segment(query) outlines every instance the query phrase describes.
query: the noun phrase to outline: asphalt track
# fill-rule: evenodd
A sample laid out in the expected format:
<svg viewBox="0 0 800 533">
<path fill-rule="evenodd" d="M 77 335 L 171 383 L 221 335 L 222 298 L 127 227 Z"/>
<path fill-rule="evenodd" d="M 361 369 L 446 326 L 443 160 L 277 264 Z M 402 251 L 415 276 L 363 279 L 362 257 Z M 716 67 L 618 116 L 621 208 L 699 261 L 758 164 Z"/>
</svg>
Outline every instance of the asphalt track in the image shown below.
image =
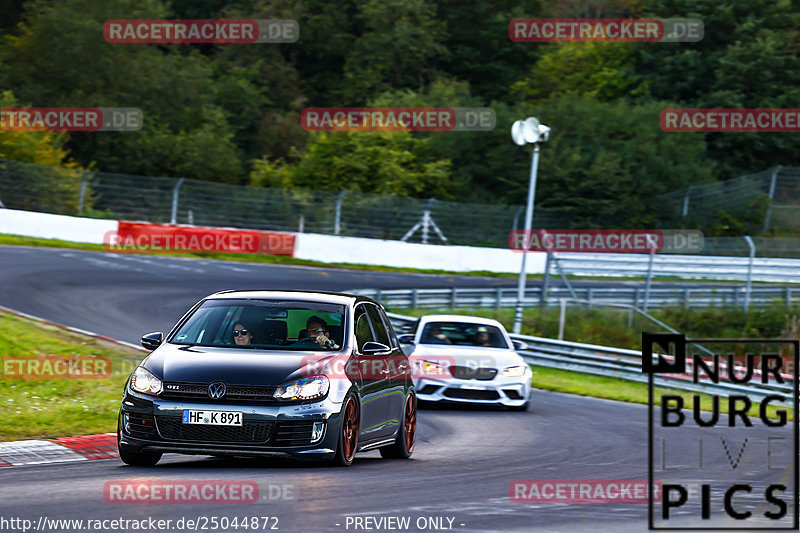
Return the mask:
<svg viewBox="0 0 800 533">
<path fill-rule="evenodd" d="M 166 456 L 155 469 L 125 467 L 118 459 L 0 469 L 0 514 L 1 518 L 50 519 L 170 519 L 206 517 L 277 517 L 279 531 L 377 531 L 353 526 L 354 517 L 409 517 L 414 525 L 419 518 L 451 518 L 453 531 L 647 531 L 646 503 L 515 503 L 508 497 L 509 484 L 518 479 L 647 479 L 647 407 L 534 390 L 531 411 L 524 413 L 477 409 L 441 409 L 420 411 L 417 448 L 411 461 L 385 461 L 375 452 L 359 455 L 354 466 L 346 470 L 283 459 L 223 459 L 203 457 Z M 442 286 L 514 282 L 506 280 L 363 272 L 122 255 L 36 248 L 0 247 L 0 305 L 135 343 L 142 331 L 167 330 L 187 307 L 206 294 L 225 288 L 299 288 L 338 290 L 355 287 Z M 247 505 L 213 504 L 109 504 L 102 493 L 106 482 L 123 480 L 227 480 L 254 481 L 259 487 L 261 502 Z M 696 481 L 714 482 L 731 474 L 721 447 L 707 445 L 704 471 Z M 708 434 L 687 427 L 673 442 L 683 451 L 690 450 L 696 437 Z M 759 482 L 758 461 L 747 453 L 742 460 L 756 472 L 748 478 Z M 269 499 L 276 487 L 287 487 L 292 498 Z M 410 531 L 432 531 L 436 529 L 411 527 Z M 713 524 L 721 525 L 715 508 Z M 757 502 L 747 502 L 748 508 L 757 509 Z"/>
</svg>

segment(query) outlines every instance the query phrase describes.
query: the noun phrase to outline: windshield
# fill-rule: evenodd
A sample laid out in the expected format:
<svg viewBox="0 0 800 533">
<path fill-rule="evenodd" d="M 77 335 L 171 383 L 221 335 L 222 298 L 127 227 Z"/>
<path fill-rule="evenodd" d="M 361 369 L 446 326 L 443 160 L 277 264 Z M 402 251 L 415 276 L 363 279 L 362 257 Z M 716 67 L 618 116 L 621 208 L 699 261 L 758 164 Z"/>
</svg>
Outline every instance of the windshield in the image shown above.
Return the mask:
<svg viewBox="0 0 800 533">
<path fill-rule="evenodd" d="M 294 301 L 225 299 L 215 299 L 203 302 L 173 336 L 170 342 L 174 344 L 216 347 L 229 347 L 245 349 L 290 350 L 306 351 L 339 349 L 343 345 L 344 333 L 343 321 L 344 305 Z"/>
<path fill-rule="evenodd" d="M 424 327 L 419 343 L 424 344 L 454 345 L 473 346 L 508 349 L 508 346 L 500 329 L 494 326 L 474 323 L 454 322 L 429 322 Z"/>
</svg>

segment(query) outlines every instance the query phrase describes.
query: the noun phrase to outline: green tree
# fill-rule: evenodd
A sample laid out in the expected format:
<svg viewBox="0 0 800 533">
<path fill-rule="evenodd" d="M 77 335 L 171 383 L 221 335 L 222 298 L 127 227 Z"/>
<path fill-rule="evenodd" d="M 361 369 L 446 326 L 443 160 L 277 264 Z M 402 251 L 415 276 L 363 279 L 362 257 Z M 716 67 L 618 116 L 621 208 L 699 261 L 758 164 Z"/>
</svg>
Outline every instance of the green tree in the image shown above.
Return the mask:
<svg viewBox="0 0 800 533">
<path fill-rule="evenodd" d="M 638 72 L 648 83 L 652 93 L 656 98 L 678 102 L 682 107 L 703 108 L 796 108 L 800 97 L 800 10 L 795 0 L 755 0 L 747 2 L 707 0 L 648 0 L 646 16 L 673 17 L 693 17 L 703 20 L 705 33 L 701 42 L 665 44 L 642 48 Z M 761 170 L 777 164 L 796 165 L 796 154 L 800 149 L 800 139 L 796 134 L 776 133 L 721 133 L 708 136 L 708 154 L 718 162 L 720 175 L 726 179 Z"/>
<path fill-rule="evenodd" d="M 295 155 L 299 159 L 296 163 L 288 164 L 282 161 L 258 160 L 251 175 L 251 184 L 268 187 L 302 188 L 328 190 L 345 190 L 406 196 L 434 196 L 446 199 L 450 193 L 448 176 L 450 161 L 431 158 L 428 141 L 416 139 L 408 132 L 317 132 L 312 135 L 305 152 Z"/>
<path fill-rule="evenodd" d="M 625 97 L 638 97 L 648 94 L 647 86 L 636 72 L 635 65 L 638 55 L 638 43 L 585 43 L 555 43 L 542 55 L 528 74 L 512 86 L 512 94 L 534 102 L 561 97 L 568 92 L 589 97 L 601 101 L 611 101 Z"/>
<path fill-rule="evenodd" d="M 359 35 L 353 44 L 344 66 L 345 79 L 350 87 L 350 99 L 342 102 L 342 106 L 365 102 L 370 96 L 389 89 L 416 88 L 424 85 L 435 78 L 434 60 L 450 55 L 447 49 L 442 43 L 445 36 L 443 23 L 435 19 L 435 7 L 424 0 L 363 0 L 359 6 L 360 10 L 356 16 L 359 21 Z"/>
<path fill-rule="evenodd" d="M 236 182 L 244 173 L 237 148 L 232 141 L 232 130 L 226 113 L 216 102 L 218 93 L 209 59 L 196 52 L 178 53 L 178 45 L 117 44 L 105 42 L 102 31 L 104 20 L 119 18 L 166 18 L 170 14 L 158 0 L 123 0 L 110 4 L 88 0 L 65 0 L 56 4 L 41 0 L 34 0 L 26 5 L 24 21 L 16 33 L 6 36 L 2 45 L 3 68 L 0 72 L 0 87 L 13 87 L 16 95 L 35 106 L 118 107 L 139 107 L 144 112 L 144 127 L 138 132 L 74 133 L 67 144 L 74 158 L 86 165 L 95 160 L 103 170 L 133 174 L 174 175 Z M 173 150 L 185 157 L 177 169 L 164 160 L 163 155 Z M 187 139 L 196 146 L 186 149 Z"/>
<path fill-rule="evenodd" d="M 550 141 L 542 145 L 537 193 L 537 205 L 554 208 L 567 215 L 571 227 L 652 227 L 658 218 L 659 207 L 649 200 L 659 194 L 694 184 L 712 181 L 713 164 L 705 156 L 705 143 L 702 135 L 690 136 L 662 132 L 659 126 L 659 114 L 665 103 L 655 103 L 635 105 L 622 101 L 611 103 L 600 102 L 575 96 L 569 96 L 559 100 L 551 101 L 530 113 L 519 113 L 523 117 L 533 113 L 552 129 Z M 527 182 L 516 178 L 525 172 L 519 167 L 513 179 L 501 178 L 510 190 L 517 191 L 517 197 L 521 199 L 527 190 Z"/>
</svg>

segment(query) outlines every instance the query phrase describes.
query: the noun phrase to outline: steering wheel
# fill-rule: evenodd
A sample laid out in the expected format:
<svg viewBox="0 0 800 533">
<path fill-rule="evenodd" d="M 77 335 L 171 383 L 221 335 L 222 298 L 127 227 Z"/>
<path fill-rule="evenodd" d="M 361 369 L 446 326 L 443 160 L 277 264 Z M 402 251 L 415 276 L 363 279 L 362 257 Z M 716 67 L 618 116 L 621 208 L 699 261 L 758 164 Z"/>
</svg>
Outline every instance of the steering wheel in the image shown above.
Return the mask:
<svg viewBox="0 0 800 533">
<path fill-rule="evenodd" d="M 304 346 L 308 345 L 309 347 L 313 346 L 318 348 L 329 349 L 335 349 L 330 346 L 326 345 L 321 345 L 316 342 L 316 337 L 307 337 L 299 340 L 294 343 L 295 346 Z"/>
</svg>

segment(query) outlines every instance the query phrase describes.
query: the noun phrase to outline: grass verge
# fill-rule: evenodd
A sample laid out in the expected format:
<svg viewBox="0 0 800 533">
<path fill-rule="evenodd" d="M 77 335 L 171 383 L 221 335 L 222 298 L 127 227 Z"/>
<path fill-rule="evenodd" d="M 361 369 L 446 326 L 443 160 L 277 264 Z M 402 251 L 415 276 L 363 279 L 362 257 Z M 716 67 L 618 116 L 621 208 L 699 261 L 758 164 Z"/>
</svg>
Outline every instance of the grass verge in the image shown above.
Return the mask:
<svg viewBox="0 0 800 533">
<path fill-rule="evenodd" d="M 100 339 L 75 333 L 61 327 L 20 317 L 10 313 L 0 312 L 0 353 L 3 359 L 0 373 L 0 441 L 39 438 L 49 438 L 111 432 L 116 431 L 116 420 L 123 388 L 128 375 L 143 357 L 143 352 Z M 96 356 L 104 356 L 110 360 L 110 376 L 102 379 L 20 379 L 7 377 L 14 372 L 11 361 L 23 357 L 43 355 L 78 356 L 84 361 Z"/>
</svg>

